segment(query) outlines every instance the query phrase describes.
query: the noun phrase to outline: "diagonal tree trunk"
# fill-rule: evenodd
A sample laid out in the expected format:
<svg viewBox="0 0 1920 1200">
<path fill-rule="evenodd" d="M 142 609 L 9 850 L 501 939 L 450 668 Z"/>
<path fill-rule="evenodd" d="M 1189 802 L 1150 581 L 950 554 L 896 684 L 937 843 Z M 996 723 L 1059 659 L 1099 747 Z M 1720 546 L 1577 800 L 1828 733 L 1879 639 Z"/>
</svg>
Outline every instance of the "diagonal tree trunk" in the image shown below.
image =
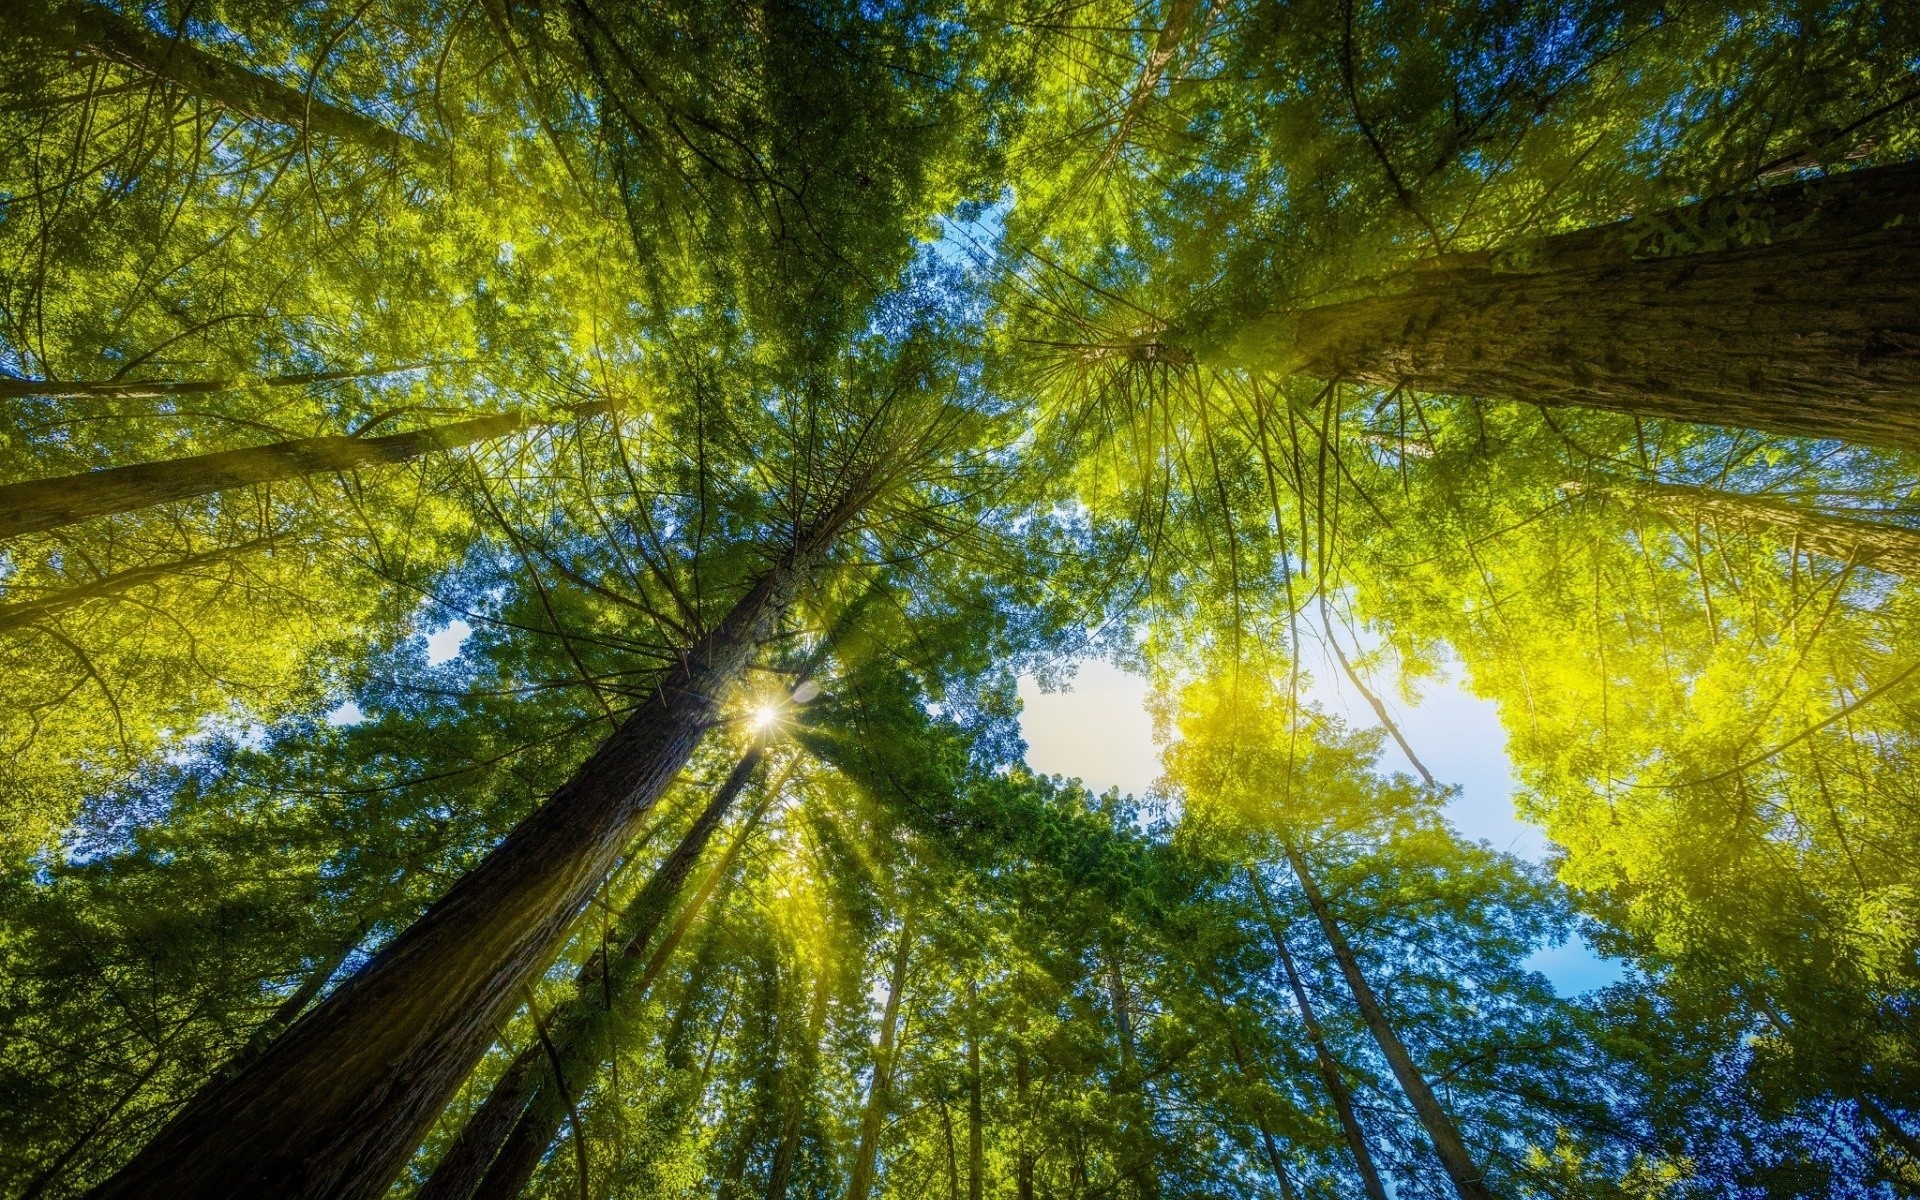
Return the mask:
<svg viewBox="0 0 1920 1200">
<path fill-rule="evenodd" d="M 1351 1094 L 1338 1063 L 1327 1043 L 1317 1015 L 1306 992 L 1265 888 L 1257 872 L 1249 866 L 1246 873 L 1256 896 L 1281 966 L 1314 1052 L 1317 1067 L 1331 1100 L 1368 1200 L 1387 1200 L 1387 1194 L 1379 1177 L 1364 1130 L 1358 1121 Z"/>
<path fill-rule="evenodd" d="M 16 37 L 27 37 L 60 49 L 113 61 L 172 85 L 239 116 L 286 126 L 305 136 L 320 136 L 357 144 L 394 158 L 430 163 L 440 157 L 437 147 L 393 130 L 360 112 L 318 99 L 307 90 L 292 87 L 232 63 L 180 38 L 165 36 L 100 4 L 74 0 L 44 0 L 40 3 L 0 5 L 0 26 Z"/>
<path fill-rule="evenodd" d="M 1741 524 L 1770 528 L 1803 549 L 1834 559 L 1870 567 L 1907 578 L 1920 578 L 1920 531 L 1883 522 L 1821 512 L 1782 499 L 1673 484 L 1649 483 L 1608 490 L 1611 494 L 1630 503 L 1641 503 L 1671 517 L 1691 522 L 1703 515 L 1725 518 Z"/>
<path fill-rule="evenodd" d="M 399 367 L 312 372 L 260 377 L 238 376 L 208 379 L 115 381 L 71 381 L 22 378 L 0 374 L 0 399 L 38 398 L 55 399 L 158 399 L 176 396 L 217 394 L 252 387 L 276 388 L 305 386 L 350 380 L 383 378 L 431 364 L 413 364 Z"/>
<path fill-rule="evenodd" d="M 1474 1161 L 1450 1116 L 1446 1112 L 1384 1013 L 1351 948 L 1297 848 L 1290 842 L 1285 844 L 1285 854 L 1356 1001 L 1359 1012 L 1431 1140 L 1449 1178 L 1462 1200 L 1493 1200 L 1482 1170 Z"/>
<path fill-rule="evenodd" d="M 512 1200 L 521 1195 L 572 1108 L 563 1081 L 569 1078 L 581 1083 L 599 1073 L 609 1051 L 605 1038 L 607 1022 L 602 1020 L 594 1037 L 576 1037 L 567 1047 L 550 1049 L 551 1072 L 540 1076 L 527 1104 L 473 1195 L 482 1200 Z M 664 939 L 652 951 L 639 975 L 631 980 L 616 1003 L 628 1008 L 642 1000 L 720 884 L 728 878 L 759 817 L 784 784 L 776 784 L 747 816 L 725 854 L 707 873 Z"/>
<path fill-rule="evenodd" d="M 108 574 L 89 582 L 42 594 L 34 598 L 0 606 L 0 633 L 30 627 L 52 616 L 95 600 L 122 596 L 138 588 L 177 577 L 202 567 L 225 562 L 251 551 L 265 548 L 284 539 L 276 534 L 163 562 L 149 563 Z"/>
<path fill-rule="evenodd" d="M 884 1004 L 879 1039 L 875 1049 L 872 1075 L 863 1109 L 853 1167 L 845 1200 L 869 1200 L 875 1179 L 879 1143 L 888 1106 L 900 1006 L 905 987 L 912 943 L 912 913 L 904 913 L 891 965 L 887 998 Z"/>
<path fill-rule="evenodd" d="M 1217 363 L 1432 392 L 1599 410 L 1920 451 L 1920 162 L 1856 171 L 1690 206 L 1668 213 L 1553 237 L 1528 250 L 1447 255 L 1361 289 L 1354 298 L 1260 316 L 1229 332 L 1206 357 Z"/>
<path fill-rule="evenodd" d="M 398 463 L 503 437 L 534 423 L 519 414 L 507 413 L 380 437 L 324 436 L 0 485 L 0 538 L 44 531 L 91 519 L 211 494 L 237 487 L 295 479 L 314 474 Z M 611 410 L 611 405 L 595 403 L 568 410 L 571 418 Z"/>
<path fill-rule="evenodd" d="M 463 1083 L 526 988 L 548 966 L 580 912 L 715 719 L 722 699 L 766 642 L 857 506 L 847 495 L 818 521 L 796 532 L 792 544 L 710 632 L 686 648 L 671 671 L 558 791 L 413 924 L 235 1078 L 209 1083 L 133 1161 L 91 1193 L 98 1200 L 164 1195 L 178 1199 L 243 1195 L 356 1198 L 382 1195 L 449 1098 Z"/>
</svg>

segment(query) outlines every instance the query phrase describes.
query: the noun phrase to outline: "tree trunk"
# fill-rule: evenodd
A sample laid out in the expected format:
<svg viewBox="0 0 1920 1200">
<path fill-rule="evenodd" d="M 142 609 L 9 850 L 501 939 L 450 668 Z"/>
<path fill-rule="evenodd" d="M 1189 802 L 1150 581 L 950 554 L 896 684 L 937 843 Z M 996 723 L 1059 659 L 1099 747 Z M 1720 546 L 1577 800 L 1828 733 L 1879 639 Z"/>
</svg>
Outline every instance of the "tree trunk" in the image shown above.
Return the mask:
<svg viewBox="0 0 1920 1200">
<path fill-rule="evenodd" d="M 664 937 L 639 966 L 648 945 L 642 936 L 630 940 L 608 974 L 612 989 L 611 1003 L 590 992 L 583 992 L 573 1010 L 574 1024 L 557 1038 L 551 1057 L 560 1064 L 560 1071 L 533 1071 L 526 1102 L 473 1194 L 479 1200 L 513 1200 L 522 1193 L 568 1115 L 567 1093 L 559 1085 L 562 1078 L 583 1085 L 599 1075 L 611 1053 L 612 1012 L 638 1006 L 722 881 L 728 876 L 761 813 L 785 785 L 783 774 L 748 815 L 720 860 L 711 867 Z M 721 793 L 701 815 L 724 813 L 759 760 L 758 749 L 743 758 Z M 662 915 L 687 873 L 683 867 L 669 892 L 662 888 Z M 716 814 L 705 833 L 689 832 L 703 847 L 720 818 Z M 697 854 L 685 859 L 688 868 Z"/>
<path fill-rule="evenodd" d="M 975 1016 L 977 1007 L 977 980 L 968 979 L 968 1012 L 966 1034 L 966 1050 L 968 1062 L 968 1196 L 969 1200 L 984 1200 L 984 1130 L 981 1067 Z"/>
<path fill-rule="evenodd" d="M 215 379 L 186 380 L 98 381 L 68 381 L 20 378 L 0 374 L 0 399 L 38 398 L 55 399 L 158 399 L 176 396 L 217 394 L 253 386 L 272 388 L 307 386 L 323 383 L 359 379 L 383 378 L 431 364 L 414 364 L 408 366 L 301 373 L 255 378 L 240 376 Z"/>
<path fill-rule="evenodd" d="M 573 996 L 551 1024 L 550 1033 L 563 1061 L 570 1060 L 569 1050 L 578 1039 L 594 1039 L 634 980 L 636 968 L 693 867 L 763 757 L 763 746 L 751 747 L 622 914 L 617 939 L 622 945 L 619 962 L 610 963 L 603 955 L 591 955 L 576 974 Z M 470 1117 L 417 1196 L 417 1200 L 464 1200 L 473 1193 L 533 1097 L 546 1069 L 546 1053 L 537 1043 L 526 1046 L 492 1087 L 483 1106 Z M 568 1078 L 587 1078 L 578 1069 L 568 1069 Z"/>
<path fill-rule="evenodd" d="M 292 87 L 229 62 L 179 38 L 162 35 L 141 23 L 94 3 L 53 1 L 33 12 L 8 4 L 0 23 L 16 37 L 25 36 L 60 49 L 113 61 L 172 85 L 236 115 L 285 126 L 305 136 L 317 135 L 359 145 L 394 158 L 432 163 L 440 152 L 429 143 L 403 135 L 356 111 L 317 99 L 306 89 Z"/>
<path fill-rule="evenodd" d="M 258 1056 L 283 1030 L 292 1025 L 316 998 L 345 962 L 370 927 L 370 923 L 362 922 L 350 936 L 339 940 L 327 956 L 310 969 L 299 987 L 279 1004 L 266 1020 L 253 1030 L 247 1041 L 225 1070 L 237 1071 Z"/>
<path fill-rule="evenodd" d="M 1671 517 L 1691 522 L 1705 514 L 1777 530 L 1785 540 L 1814 553 L 1913 579 L 1920 578 L 1920 531 L 1897 525 L 1816 511 L 1782 499 L 1759 495 L 1747 495 L 1681 485 L 1650 483 L 1610 489 L 1610 494 L 1630 503 L 1639 502 Z"/>
<path fill-rule="evenodd" d="M 1484 1172 L 1475 1164 L 1450 1116 L 1445 1111 L 1382 1010 L 1351 949 L 1296 847 L 1289 841 L 1284 851 L 1353 995 L 1363 1019 L 1432 1142 L 1445 1171 L 1462 1200 L 1492 1200 L 1493 1194 L 1484 1182 Z"/>
<path fill-rule="evenodd" d="M 1246 873 L 1257 898 L 1280 964 L 1311 1043 L 1319 1072 L 1327 1089 L 1365 1191 L 1370 1200 L 1387 1200 L 1387 1194 L 1378 1175 L 1364 1130 L 1358 1121 L 1351 1095 L 1338 1062 L 1327 1044 L 1316 1013 L 1306 992 L 1263 884 L 1254 868 L 1248 866 Z"/>
<path fill-rule="evenodd" d="M 281 539 L 275 535 L 159 563 L 151 563 L 108 574 L 84 584 L 42 594 L 34 599 L 0 606 L 0 632 L 29 627 L 56 614 L 82 605 L 93 600 L 121 596 L 137 588 L 179 576 L 199 567 L 224 562 L 250 551 L 266 547 Z"/>
<path fill-rule="evenodd" d="M 824 959 L 819 966 L 810 997 L 806 1038 L 800 1049 L 800 1073 L 787 1098 L 783 1124 L 770 1168 L 765 1200 L 785 1200 L 804 1117 L 808 1092 L 816 1080 L 820 1038 L 824 1032 L 830 996 L 830 972 Z"/>
<path fill-rule="evenodd" d="M 1601 410 L 1920 451 L 1920 162 L 1835 175 L 1547 239 L 1526 252 L 1449 254 L 1372 285 L 1355 298 L 1262 316 L 1237 329 L 1214 357 L 1219 363 L 1431 392 Z"/>
<path fill-rule="evenodd" d="M 383 1194 L 447 1101 L 464 1082 L 525 990 L 544 971 L 594 891 L 712 724 L 723 696 L 774 632 L 795 595 L 853 512 L 844 502 L 804 530 L 712 631 L 689 647 L 657 687 L 549 800 L 523 821 L 475 868 L 343 986 L 294 1025 L 238 1077 L 209 1084 L 134 1160 L 92 1194 L 98 1200 L 164 1195 L 174 1198 L 268 1195 L 283 1197 L 374 1197 Z"/>
<path fill-rule="evenodd" d="M 1266 1118 L 1264 1102 L 1256 1102 L 1254 1114 L 1257 1129 L 1261 1137 L 1262 1147 L 1282 1200 L 1295 1200 L 1295 1191 L 1276 1140 Z M 1229 1031 L 1229 1045 L 1238 1071 L 1250 1084 L 1255 1082 L 1255 1077 L 1235 1036 Z"/>
<path fill-rule="evenodd" d="M 512 434 L 530 423 L 520 414 L 502 414 L 380 437 L 324 436 L 22 482 L 0 486 L 0 538 L 48 530 L 91 519 L 202 496 L 233 488 L 369 466 L 396 464 Z M 569 411 L 575 417 L 611 409 L 607 404 L 590 404 Z"/>
<path fill-rule="evenodd" d="M 899 1011 L 904 990 L 912 940 L 912 914 L 906 913 L 903 918 L 891 966 L 888 995 L 884 1005 L 879 1039 L 875 1051 L 872 1077 L 863 1111 L 855 1157 L 846 1200 L 868 1200 L 875 1178 L 878 1147 L 888 1104 Z"/>
<path fill-rule="evenodd" d="M 1025 1025 L 1023 1020 L 1016 1025 L 1015 1081 L 1016 1103 L 1019 1109 L 1020 1139 L 1015 1161 L 1016 1200 L 1035 1200 L 1034 1175 L 1036 1160 L 1029 1143 L 1030 1123 L 1029 1105 L 1031 1080 L 1030 1067 L 1023 1039 Z"/>
</svg>

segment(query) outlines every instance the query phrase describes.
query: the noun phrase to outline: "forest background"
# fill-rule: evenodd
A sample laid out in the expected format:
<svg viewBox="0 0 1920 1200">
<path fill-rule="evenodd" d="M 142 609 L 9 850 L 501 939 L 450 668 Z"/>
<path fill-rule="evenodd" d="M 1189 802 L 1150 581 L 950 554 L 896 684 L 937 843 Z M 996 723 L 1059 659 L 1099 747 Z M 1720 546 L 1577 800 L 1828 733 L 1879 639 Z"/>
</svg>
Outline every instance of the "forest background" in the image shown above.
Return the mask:
<svg viewBox="0 0 1920 1200">
<path fill-rule="evenodd" d="M 699 0 L 13 1 L 0 10 L 0 1184 L 4 1196 L 832 1197 L 1884 1197 L 1920 1195 L 1920 665 L 1912 632 L 1920 550 L 1920 9 L 1887 0 L 1250 0 Z M 1099 791 L 1026 765 L 1019 699 L 1089 661 L 1144 678 L 1165 761 L 1150 786 Z M 1453 686 L 1497 712 L 1536 855 L 1465 836 L 1446 816 L 1461 796 L 1395 714 Z M 1621 965 L 1604 986 L 1557 991 L 1534 966 L 1571 943 Z"/>
</svg>

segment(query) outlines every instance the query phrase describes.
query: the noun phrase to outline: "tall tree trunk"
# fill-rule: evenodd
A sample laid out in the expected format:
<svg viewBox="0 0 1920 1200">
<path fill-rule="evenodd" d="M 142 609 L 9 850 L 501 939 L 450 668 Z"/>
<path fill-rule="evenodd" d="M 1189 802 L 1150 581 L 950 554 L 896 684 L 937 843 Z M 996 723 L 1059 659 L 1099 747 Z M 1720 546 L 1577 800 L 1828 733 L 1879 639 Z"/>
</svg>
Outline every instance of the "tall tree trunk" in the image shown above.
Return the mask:
<svg viewBox="0 0 1920 1200">
<path fill-rule="evenodd" d="M 1462 1200 L 1492 1200 L 1493 1194 L 1484 1182 L 1484 1173 L 1473 1160 L 1450 1116 L 1445 1111 L 1384 1013 L 1351 948 L 1297 848 L 1289 841 L 1285 846 L 1285 854 L 1356 1001 L 1359 1012 L 1431 1140 L 1449 1178 Z"/>
<path fill-rule="evenodd" d="M 1014 1066 L 1016 1103 L 1019 1110 L 1020 1136 L 1015 1161 L 1016 1200 L 1035 1200 L 1034 1175 L 1036 1159 L 1030 1145 L 1030 1114 L 1029 1109 L 1031 1081 L 1030 1065 L 1024 1041 L 1025 1025 L 1024 1018 L 1016 1021 L 1015 1031 L 1016 1045 Z"/>
<path fill-rule="evenodd" d="M 904 914 L 891 966 L 888 994 L 884 1005 L 879 1038 L 875 1051 L 872 1077 L 863 1110 L 854 1163 L 845 1200 L 868 1200 L 875 1178 L 879 1142 L 888 1105 L 899 1012 L 904 991 L 912 941 L 912 917 L 910 911 Z"/>
<path fill-rule="evenodd" d="M 1227 364 L 1434 392 L 1608 411 L 1920 450 L 1920 162 L 1857 171 L 1698 204 L 1673 212 L 1553 237 L 1522 251 L 1448 254 L 1366 287 L 1355 298 L 1258 317 L 1235 330 L 1210 358 Z"/>
<path fill-rule="evenodd" d="M 157 399 L 185 395 L 217 394 L 253 386 L 272 388 L 307 386 L 348 380 L 382 378 L 432 364 L 412 364 L 407 366 L 300 373 L 262 377 L 233 376 L 224 378 L 189 380 L 69 381 L 22 378 L 0 374 L 0 399 L 36 398 L 57 399 Z"/>
<path fill-rule="evenodd" d="M 1264 1099 L 1255 1104 L 1254 1116 L 1257 1129 L 1261 1137 L 1263 1150 L 1282 1200 L 1295 1200 L 1295 1190 L 1266 1116 Z M 1257 1080 L 1246 1059 L 1237 1038 L 1229 1031 L 1229 1044 L 1238 1072 L 1251 1084 L 1255 1084 Z"/>
<path fill-rule="evenodd" d="M 483 861 L 346 983 L 294 1025 L 238 1077 L 208 1084 L 140 1154 L 92 1194 L 99 1200 L 164 1195 L 175 1198 L 268 1195 L 284 1197 L 374 1197 L 384 1193 L 439 1112 L 466 1079 L 527 987 L 545 970 L 580 912 L 715 719 L 722 699 L 780 623 L 791 602 L 854 511 L 850 498 L 804 529 L 713 630 L 687 648 L 659 685 L 549 800 L 517 826 Z"/>
<path fill-rule="evenodd" d="M 1257 871 L 1248 866 L 1246 872 L 1259 904 L 1280 964 L 1313 1048 L 1317 1067 L 1328 1092 L 1367 1196 L 1371 1200 L 1387 1200 L 1387 1194 L 1377 1172 L 1365 1133 L 1357 1118 L 1351 1095 L 1340 1066 L 1327 1043 L 1317 1015 L 1305 990 L 1269 897 Z"/>
<path fill-rule="evenodd" d="M 0 606 L 0 632 L 30 627 L 52 616 L 95 600 L 122 596 L 140 587 L 181 576 L 197 568 L 224 562 L 251 551 L 267 547 L 282 539 L 278 534 L 163 562 L 150 563 L 107 574 L 89 582 L 56 591 L 46 592 L 34 598 Z"/>
<path fill-rule="evenodd" d="M 612 1018 L 615 1011 L 631 1011 L 643 999 L 716 890 L 729 875 L 761 814 L 785 786 L 785 774 L 767 790 L 746 818 L 721 859 L 710 868 L 664 937 L 648 953 L 647 933 L 632 938 L 606 972 L 610 993 L 583 989 L 570 1009 L 568 1029 L 553 1036 L 552 1058 L 560 1070 L 532 1070 L 525 1101 L 473 1194 L 481 1200 L 511 1200 L 522 1193 L 568 1115 L 567 1095 L 559 1081 L 569 1080 L 580 1086 L 597 1077 L 612 1054 Z M 702 848 L 760 759 L 758 747 L 743 758 L 720 793 L 699 816 L 709 827 L 691 830 L 674 854 L 694 839 Z M 698 853 L 697 847 L 678 871 L 678 877 L 659 891 L 663 916 Z"/>
<path fill-rule="evenodd" d="M 286 997 L 262 1023 L 254 1029 L 243 1046 L 226 1068 L 230 1071 L 238 1070 L 257 1057 L 283 1031 L 303 1014 L 345 962 L 371 926 L 368 922 L 361 922 L 350 935 L 337 941 L 328 954 L 310 969 L 297 989 Z"/>
<path fill-rule="evenodd" d="M 324 436 L 0 485 L 0 538 L 48 530 L 90 519 L 207 495 L 241 486 L 281 481 L 315 474 L 406 462 L 430 454 L 507 436 L 530 424 L 523 415 L 508 413 L 380 437 Z M 569 411 L 575 417 L 611 409 L 607 404 L 589 404 Z"/>
<path fill-rule="evenodd" d="M 976 980 L 968 979 L 968 1010 L 966 1032 L 966 1049 L 968 1064 L 968 1200 L 984 1200 L 984 1129 L 981 1065 L 977 1032 L 977 1015 L 978 989 Z"/>
<path fill-rule="evenodd" d="M 1692 522 L 1704 514 L 1776 530 L 1787 540 L 1808 551 L 1845 562 L 1852 562 L 1909 578 L 1920 578 L 1920 530 L 1880 522 L 1816 511 L 1778 498 L 1672 484 L 1646 483 L 1607 489 L 1609 493 L 1630 503 L 1640 502 L 1670 517 Z"/>
<path fill-rule="evenodd" d="M 178 38 L 158 34 L 138 20 L 125 17 L 98 3 L 50 1 L 39 5 L 0 5 L 0 24 L 15 37 L 25 37 L 70 52 L 86 54 L 113 61 L 170 84 L 237 115 L 286 126 L 305 136 L 317 135 L 357 144 L 393 158 L 432 162 L 440 155 L 431 144 L 399 133 L 354 110 L 320 100 L 305 89 L 292 87 L 234 64 Z"/>
<path fill-rule="evenodd" d="M 826 962 L 822 961 L 816 974 L 809 1002 L 806 1038 L 800 1048 L 799 1073 L 788 1093 L 782 1127 L 769 1172 L 765 1200 L 785 1200 L 805 1114 L 808 1091 L 814 1084 L 817 1076 L 819 1045 L 825 1027 L 830 996 L 830 973 Z"/>
</svg>

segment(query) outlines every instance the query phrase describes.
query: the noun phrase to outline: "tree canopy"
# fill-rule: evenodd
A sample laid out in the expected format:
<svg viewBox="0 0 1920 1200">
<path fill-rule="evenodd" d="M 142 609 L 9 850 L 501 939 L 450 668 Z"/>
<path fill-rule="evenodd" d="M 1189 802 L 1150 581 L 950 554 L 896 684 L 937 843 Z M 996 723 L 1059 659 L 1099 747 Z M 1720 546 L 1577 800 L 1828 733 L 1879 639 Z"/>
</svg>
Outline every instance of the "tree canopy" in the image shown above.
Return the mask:
<svg viewBox="0 0 1920 1200">
<path fill-rule="evenodd" d="M 16 0 L 0 21 L 0 1197 L 979 1199 L 1920 1197 L 1920 239 L 1920 8 L 1890 0 L 1255 0 L 301 1 Z M 1028 766 L 1018 693 L 1103 658 L 1147 679 L 1164 771 L 1149 787 L 1101 792 Z M 1395 714 L 1450 681 L 1493 706 L 1540 857 L 1500 850 L 1457 826 L 1458 788 Z M 1556 990 L 1541 956 L 1568 945 L 1621 965 L 1604 987 Z M 1329 684 L 1360 698 L 1364 720 L 1328 708 Z"/>
</svg>

